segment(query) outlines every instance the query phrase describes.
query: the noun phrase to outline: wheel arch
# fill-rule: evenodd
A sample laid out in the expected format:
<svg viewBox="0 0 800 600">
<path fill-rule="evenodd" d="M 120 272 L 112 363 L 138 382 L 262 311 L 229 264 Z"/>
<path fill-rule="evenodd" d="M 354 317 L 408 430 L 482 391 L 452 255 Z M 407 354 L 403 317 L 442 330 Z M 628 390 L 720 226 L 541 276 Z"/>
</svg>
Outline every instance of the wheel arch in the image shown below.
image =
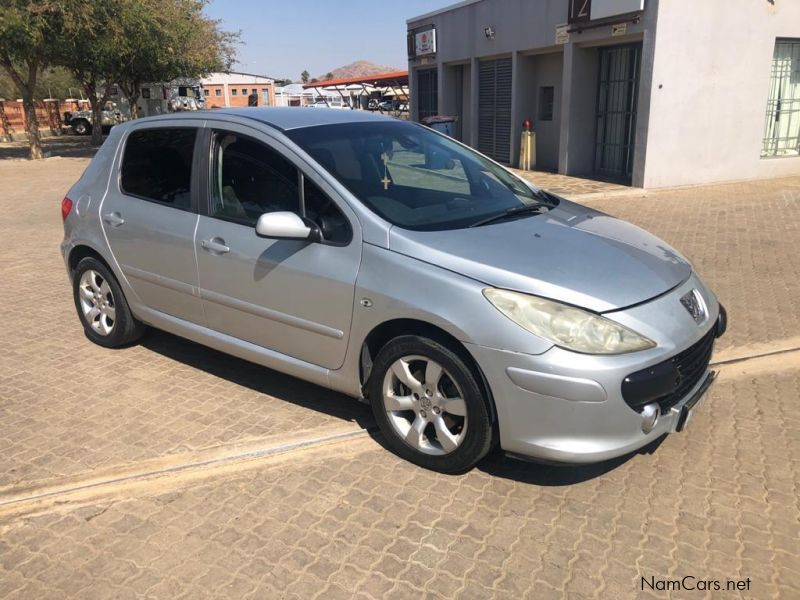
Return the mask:
<svg viewBox="0 0 800 600">
<path fill-rule="evenodd" d="M 446 347 L 458 355 L 472 371 L 482 388 L 492 424 L 497 424 L 497 414 L 491 389 L 483 372 L 476 360 L 464 345 L 453 335 L 441 327 L 425 321 L 411 318 L 397 318 L 380 323 L 371 330 L 362 342 L 360 349 L 359 366 L 359 378 L 362 391 L 367 389 L 372 367 L 373 360 L 384 346 L 391 340 L 397 337 L 407 335 L 416 335 L 428 338 Z"/>
<path fill-rule="evenodd" d="M 78 243 L 69 252 L 67 258 L 67 263 L 70 275 L 71 277 L 73 275 L 79 263 L 83 258 L 90 257 L 97 259 L 102 263 L 117 277 L 115 270 L 111 265 L 102 255 L 98 250 L 87 244 L 83 243 Z"/>
</svg>

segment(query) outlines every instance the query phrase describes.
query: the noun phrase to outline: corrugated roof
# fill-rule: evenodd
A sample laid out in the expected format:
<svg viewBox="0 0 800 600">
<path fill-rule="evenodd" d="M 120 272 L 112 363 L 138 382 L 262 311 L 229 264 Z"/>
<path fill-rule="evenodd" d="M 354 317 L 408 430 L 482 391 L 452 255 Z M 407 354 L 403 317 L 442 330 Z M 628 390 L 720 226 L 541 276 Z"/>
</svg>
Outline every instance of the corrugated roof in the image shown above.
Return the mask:
<svg viewBox="0 0 800 600">
<path fill-rule="evenodd" d="M 396 71 L 357 77 L 333 79 L 304 84 L 303 88 L 322 87 L 356 84 L 363 84 L 377 86 L 382 85 L 408 85 L 408 70 L 404 71 Z"/>
</svg>

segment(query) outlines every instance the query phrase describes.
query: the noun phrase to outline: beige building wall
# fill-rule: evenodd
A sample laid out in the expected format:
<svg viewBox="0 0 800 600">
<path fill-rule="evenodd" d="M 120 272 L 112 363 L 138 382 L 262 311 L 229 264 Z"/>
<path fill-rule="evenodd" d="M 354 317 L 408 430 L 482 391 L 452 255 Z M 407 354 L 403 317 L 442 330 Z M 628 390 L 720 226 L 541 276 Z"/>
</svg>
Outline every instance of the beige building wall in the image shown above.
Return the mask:
<svg viewBox="0 0 800 600">
<path fill-rule="evenodd" d="M 784 37 L 800 39 L 800 1 L 796 0 L 712 0 L 660 0 L 658 7 L 647 142 L 643 185 L 647 188 L 691 184 L 800 175 L 800 157 L 761 158 L 772 59 L 776 38 Z"/>
</svg>

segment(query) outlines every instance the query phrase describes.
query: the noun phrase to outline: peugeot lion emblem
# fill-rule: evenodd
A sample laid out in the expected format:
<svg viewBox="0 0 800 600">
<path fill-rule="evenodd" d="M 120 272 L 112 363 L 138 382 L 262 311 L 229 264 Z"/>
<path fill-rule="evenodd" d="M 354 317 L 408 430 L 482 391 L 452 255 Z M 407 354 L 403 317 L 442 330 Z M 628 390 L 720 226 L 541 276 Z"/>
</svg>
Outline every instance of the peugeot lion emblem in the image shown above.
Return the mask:
<svg viewBox="0 0 800 600">
<path fill-rule="evenodd" d="M 697 290 L 693 289 L 680 298 L 681 303 L 697 324 L 699 324 L 705 319 L 705 311 L 704 304 Z"/>
</svg>

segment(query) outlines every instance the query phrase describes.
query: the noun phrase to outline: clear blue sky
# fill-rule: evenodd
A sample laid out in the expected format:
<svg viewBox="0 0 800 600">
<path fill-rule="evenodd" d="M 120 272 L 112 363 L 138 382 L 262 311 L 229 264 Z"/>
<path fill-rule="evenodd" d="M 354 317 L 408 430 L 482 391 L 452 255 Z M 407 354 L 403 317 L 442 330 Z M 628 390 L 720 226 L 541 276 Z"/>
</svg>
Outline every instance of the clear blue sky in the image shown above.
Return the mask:
<svg viewBox="0 0 800 600">
<path fill-rule="evenodd" d="M 209 17 L 222 20 L 224 29 L 241 31 L 243 42 L 239 48 L 237 69 L 278 78 L 287 77 L 297 81 L 305 68 L 314 76 L 323 75 L 331 70 L 357 60 L 364 60 L 403 69 L 407 68 L 406 45 L 406 19 L 452 4 L 454 0 L 213 0 L 205 11 Z"/>
</svg>

